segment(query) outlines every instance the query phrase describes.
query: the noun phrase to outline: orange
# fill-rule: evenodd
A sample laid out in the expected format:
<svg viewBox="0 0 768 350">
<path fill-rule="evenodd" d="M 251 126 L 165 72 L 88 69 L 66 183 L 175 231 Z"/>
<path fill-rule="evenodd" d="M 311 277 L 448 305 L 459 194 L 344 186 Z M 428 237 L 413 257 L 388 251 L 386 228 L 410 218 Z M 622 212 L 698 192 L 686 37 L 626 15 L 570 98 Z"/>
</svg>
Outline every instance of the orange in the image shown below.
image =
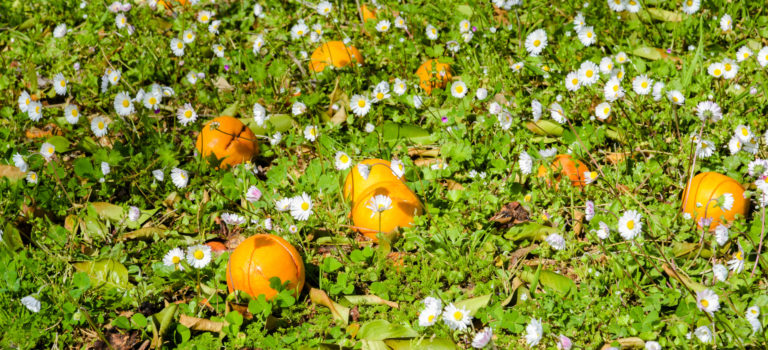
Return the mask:
<svg viewBox="0 0 768 350">
<path fill-rule="evenodd" d="M 255 298 L 262 294 L 269 300 L 277 295 L 277 291 L 270 287 L 270 278 L 278 277 L 283 284 L 288 283 L 288 289 L 293 290 L 294 296 L 298 295 L 302 289 L 305 281 L 305 271 L 304 264 L 297 250 L 289 243 L 281 237 L 269 234 L 259 234 L 250 237 L 238 245 L 229 258 L 226 275 L 228 289 L 231 294 L 235 290 L 240 290 Z"/>
<path fill-rule="evenodd" d="M 205 243 L 205 245 L 209 246 L 213 252 L 222 252 L 226 250 L 227 249 L 225 245 L 221 242 L 217 241 L 210 241 Z"/>
<path fill-rule="evenodd" d="M 559 182 L 562 175 L 566 175 L 570 179 L 573 186 L 582 187 L 586 184 L 584 173 L 589 171 L 585 164 L 578 160 L 574 160 L 570 155 L 564 154 L 556 155 L 554 162 L 550 165 L 549 169 L 543 165 L 539 166 L 537 177 L 547 177 L 550 171 L 554 172 L 554 178 L 556 183 Z M 547 178 L 547 184 L 551 186 L 550 178 Z"/>
<path fill-rule="evenodd" d="M 397 177 L 390 168 L 391 162 L 380 159 L 368 159 L 359 163 L 369 166 L 369 175 L 366 180 L 361 176 L 357 166 L 354 165 L 346 177 L 343 189 L 344 198 L 351 200 L 354 204 L 370 187 L 377 186 L 383 182 L 388 182 L 400 180 L 401 182 L 405 181 L 404 177 Z"/>
<path fill-rule="evenodd" d="M 450 65 L 446 63 L 441 63 L 434 59 L 430 59 L 425 62 L 417 69 L 416 74 L 420 80 L 420 86 L 429 96 L 433 88 L 444 88 L 452 76 L 450 70 Z"/>
<path fill-rule="evenodd" d="M 174 0 L 160 0 L 157 3 L 157 7 L 161 7 L 162 6 L 170 10 L 172 6 L 171 2 Z M 176 1 L 180 4 L 182 5 L 186 5 L 187 1 L 188 0 L 175 0 Z"/>
<path fill-rule="evenodd" d="M 683 212 L 690 214 L 700 227 L 702 226 L 699 220 L 703 218 L 711 219 L 712 221 L 708 228 L 710 231 L 715 229 L 719 224 L 734 220 L 737 214 L 744 216 L 747 214 L 749 207 L 748 201 L 743 197 L 744 189 L 739 182 L 727 176 L 714 172 L 706 172 L 698 174 L 694 177 L 686 188 L 683 194 Z M 733 203 L 730 210 L 726 210 L 716 205 L 719 198 L 726 193 L 730 193 L 733 198 Z"/>
<path fill-rule="evenodd" d="M 222 159 L 220 168 L 225 168 L 251 160 L 254 155 L 258 153 L 258 147 L 255 136 L 251 129 L 237 119 L 229 116 L 221 116 L 210 121 L 204 125 L 201 132 L 198 136 L 196 144 L 196 148 L 204 157 L 208 157 L 212 153 L 217 159 Z M 217 128 L 211 128 L 212 123 L 219 123 Z"/>
<path fill-rule="evenodd" d="M 368 22 L 370 20 L 375 20 L 376 18 L 376 10 L 374 9 L 369 9 L 364 3 L 361 7 L 362 16 L 364 22 Z"/>
<path fill-rule="evenodd" d="M 360 64 L 364 63 L 363 57 L 358 50 L 353 46 L 346 46 L 342 41 L 331 41 L 320 45 L 312 54 L 308 68 L 316 72 L 321 72 L 329 65 L 339 68 L 345 67 L 354 61 Z"/>
<path fill-rule="evenodd" d="M 417 196 L 402 182 L 395 180 L 396 181 L 381 182 L 367 191 L 361 196 L 359 201 L 355 202 L 351 215 L 353 220 L 355 230 L 377 242 L 377 233 L 380 231 L 384 233 L 390 233 L 399 227 L 411 227 L 414 216 L 423 214 L 423 207 Z M 392 201 L 391 208 L 380 213 L 371 211 L 368 206 L 372 198 L 377 195 L 387 195 Z"/>
</svg>

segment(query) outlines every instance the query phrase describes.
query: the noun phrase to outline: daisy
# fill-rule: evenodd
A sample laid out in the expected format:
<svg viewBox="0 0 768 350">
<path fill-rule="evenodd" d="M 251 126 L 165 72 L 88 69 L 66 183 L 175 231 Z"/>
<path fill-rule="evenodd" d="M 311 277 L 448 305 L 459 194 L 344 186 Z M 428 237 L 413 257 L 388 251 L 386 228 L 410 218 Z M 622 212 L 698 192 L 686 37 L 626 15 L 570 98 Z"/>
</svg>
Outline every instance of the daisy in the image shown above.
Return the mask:
<svg viewBox="0 0 768 350">
<path fill-rule="evenodd" d="M 616 101 L 624 96 L 624 91 L 620 84 L 618 77 L 613 77 L 607 81 L 604 87 L 604 95 L 606 100 L 610 102 Z"/>
<path fill-rule="evenodd" d="M 733 135 L 735 136 L 732 136 L 728 143 L 728 148 L 732 156 L 738 153 L 742 148 L 742 143 L 738 136 Z"/>
<path fill-rule="evenodd" d="M 668 96 L 669 101 L 676 105 L 681 105 L 685 102 L 685 98 L 683 94 L 680 91 L 676 90 L 672 90 L 667 93 L 667 98 Z"/>
<path fill-rule="evenodd" d="M 59 73 L 54 76 L 53 81 L 53 87 L 57 95 L 65 95 L 67 91 L 67 81 L 64 77 L 62 73 Z"/>
<path fill-rule="evenodd" d="M 706 326 L 699 326 L 694 332 L 694 334 L 699 340 L 700 341 L 704 343 L 709 343 L 712 341 L 713 337 L 711 330 Z M 688 0 L 689 3 L 693 0 Z"/>
<path fill-rule="evenodd" d="M 398 78 L 396 78 L 394 83 L 393 86 L 393 91 L 396 95 L 400 96 L 404 94 L 407 90 L 407 87 L 406 82 Z"/>
<path fill-rule="evenodd" d="M 757 57 L 758 63 L 763 67 L 765 67 L 768 63 L 768 46 L 764 47 L 758 52 Z"/>
<path fill-rule="evenodd" d="M 423 99 L 421 96 L 415 95 L 414 95 L 412 99 L 414 106 L 416 109 L 420 109 L 423 103 Z"/>
<path fill-rule="evenodd" d="M 493 330 L 489 327 L 485 327 L 482 331 L 478 332 L 473 338 L 471 345 L 473 348 L 480 349 L 485 347 L 491 340 L 493 336 Z"/>
<path fill-rule="evenodd" d="M 743 256 L 743 252 L 740 247 L 738 251 L 733 255 L 733 259 L 732 259 L 727 262 L 728 268 L 732 271 L 736 273 L 739 273 L 743 271 L 745 263 L 744 260 Z"/>
<path fill-rule="evenodd" d="M 164 86 L 163 88 L 162 86 L 161 92 L 164 97 L 171 97 L 175 95 L 175 94 L 174 90 L 170 87 Z"/>
<path fill-rule="evenodd" d="M 684 0 L 683 2 L 682 9 L 686 14 L 691 15 L 698 11 L 700 7 L 700 0 Z"/>
<path fill-rule="evenodd" d="M 561 124 L 563 124 L 566 122 L 566 118 L 564 114 L 563 108 L 556 102 L 555 102 L 551 104 L 549 109 L 551 118 Z"/>
<path fill-rule="evenodd" d="M 34 313 L 36 313 L 40 312 L 41 308 L 41 302 L 33 296 L 29 294 L 29 296 L 24 297 L 21 299 L 21 303 L 30 311 Z"/>
<path fill-rule="evenodd" d="M 218 44 L 214 44 L 212 47 L 212 50 L 216 56 L 220 58 L 224 57 L 224 48 L 222 45 Z"/>
<path fill-rule="evenodd" d="M 632 240 L 640 234 L 641 234 L 643 224 L 641 220 L 643 216 L 634 210 L 627 210 L 622 216 L 619 220 L 618 225 L 618 230 L 621 236 L 626 240 Z"/>
<path fill-rule="evenodd" d="M 28 92 L 25 89 L 20 95 L 18 99 L 19 110 L 20 109 L 22 113 L 24 113 L 28 112 L 28 109 L 32 102 L 31 98 Z"/>
<path fill-rule="evenodd" d="M 360 163 L 356 167 L 359 174 L 364 180 L 367 180 L 369 176 L 370 172 L 370 167 L 364 164 Z"/>
<path fill-rule="evenodd" d="M 730 15 L 728 14 L 724 14 L 720 20 L 720 27 L 722 31 L 727 32 L 731 30 L 732 28 L 732 19 Z"/>
<path fill-rule="evenodd" d="M 257 3 L 258 4 L 254 4 L 253 11 L 254 16 L 259 18 L 263 18 L 265 15 L 264 11 L 263 10 L 263 6 Z"/>
<path fill-rule="evenodd" d="M 610 9 L 614 11 L 615 12 L 620 12 L 624 11 L 625 7 L 624 2 L 621 0 L 607 0 Z"/>
<path fill-rule="evenodd" d="M 279 144 L 282 139 L 282 133 L 278 131 L 279 132 L 275 132 L 270 139 L 270 145 L 274 146 L 278 144 Z"/>
<path fill-rule="evenodd" d="M 172 52 L 175 56 L 180 57 L 184 55 L 184 50 L 185 46 L 184 42 L 175 38 L 173 39 L 172 39 L 170 43 L 170 47 Z"/>
<path fill-rule="evenodd" d="M 624 52 L 619 52 L 615 57 L 616 62 L 620 64 L 624 64 L 628 62 L 629 62 L 629 60 L 628 55 Z"/>
<path fill-rule="evenodd" d="M 453 97 L 458 98 L 462 98 L 466 95 L 467 91 L 467 87 L 465 83 L 459 80 L 452 83 L 451 88 L 451 92 Z"/>
<path fill-rule="evenodd" d="M 478 88 L 476 91 L 476 99 L 480 101 L 485 100 L 487 97 L 488 93 L 487 89 L 483 88 Z"/>
<path fill-rule="evenodd" d="M 442 318 L 445 323 L 453 330 L 458 330 L 463 331 L 470 325 L 472 318 L 469 314 L 469 310 L 462 308 L 460 309 L 456 307 L 451 302 L 444 310 L 442 314 Z"/>
<path fill-rule="evenodd" d="M 565 81 L 565 86 L 568 91 L 577 91 L 580 87 L 581 86 L 578 73 L 576 72 L 571 72 L 566 76 Z"/>
<path fill-rule="evenodd" d="M 760 308 L 757 306 L 751 306 L 746 310 L 745 315 L 747 319 L 757 319 L 760 315 Z"/>
<path fill-rule="evenodd" d="M 578 71 L 579 79 L 583 85 L 588 86 L 593 84 L 598 81 L 599 77 L 598 72 L 599 68 L 596 64 L 591 61 L 584 61 L 580 66 Z"/>
<path fill-rule="evenodd" d="M 296 40 L 301 38 L 307 34 L 309 30 L 308 26 L 302 21 L 304 20 L 300 20 L 298 23 L 292 26 L 290 31 L 292 39 Z"/>
<path fill-rule="evenodd" d="M 608 238 L 610 233 L 610 229 L 608 225 L 604 222 L 601 221 L 598 223 L 599 229 L 595 231 L 596 235 L 602 240 L 604 240 Z"/>
<path fill-rule="evenodd" d="M 306 112 L 307 108 L 305 104 L 301 102 L 297 101 L 292 104 L 291 110 L 293 114 L 291 115 L 298 116 Z"/>
<path fill-rule="evenodd" d="M 726 244 L 729 238 L 729 231 L 728 227 L 721 224 L 719 224 L 715 229 L 715 238 L 718 245 L 722 246 Z"/>
<path fill-rule="evenodd" d="M 91 120 L 91 129 L 95 136 L 100 137 L 102 137 L 106 135 L 108 130 L 107 125 L 103 117 L 96 117 Z"/>
<path fill-rule="evenodd" d="M 366 123 L 365 127 L 364 125 L 364 130 L 366 133 L 370 133 L 374 131 L 375 130 L 375 126 L 374 125 L 370 123 Z"/>
<path fill-rule="evenodd" d="M 726 281 L 726 280 L 728 276 L 728 270 L 724 265 L 720 264 L 715 264 L 713 267 L 713 275 L 716 281 Z"/>
<path fill-rule="evenodd" d="M 180 248 L 177 247 L 172 249 L 167 252 L 163 259 L 163 264 L 166 266 L 171 266 L 178 270 L 185 270 L 181 262 L 184 258 L 184 251 Z"/>
<path fill-rule="evenodd" d="M 328 1 L 321 1 L 321 2 L 317 4 L 316 9 L 317 13 L 323 16 L 327 16 L 331 13 L 332 9 L 332 4 Z"/>
<path fill-rule="evenodd" d="M 501 105 L 498 103 L 494 101 L 492 101 L 491 103 L 490 101 L 488 108 L 488 112 L 492 115 L 496 115 L 500 113 L 501 113 L 502 109 Z"/>
<path fill-rule="evenodd" d="M 558 151 L 557 150 L 555 147 L 551 147 L 553 148 L 543 149 L 538 152 L 541 157 L 544 158 L 548 158 L 552 157 L 557 154 Z"/>
<path fill-rule="evenodd" d="M 715 146 L 713 142 L 708 140 L 701 140 L 701 141 L 697 146 L 696 154 L 698 158 L 707 158 L 714 154 L 715 148 Z"/>
<path fill-rule="evenodd" d="M 661 82 L 654 82 L 653 87 L 652 94 L 654 101 L 660 101 L 663 96 L 662 93 L 665 86 L 665 84 Z"/>
<path fill-rule="evenodd" d="M 519 61 L 515 63 L 514 63 L 511 68 L 512 68 L 513 72 L 520 72 L 524 66 L 524 62 L 520 61 Z M 545 67 L 546 69 L 546 66 Z"/>
<path fill-rule="evenodd" d="M 402 17 L 399 16 L 395 18 L 394 23 L 396 24 L 394 24 L 396 28 L 405 29 L 407 28 L 405 21 Z"/>
<path fill-rule="evenodd" d="M 238 226 L 243 224 L 246 220 L 244 217 L 239 215 L 235 213 L 224 213 L 222 214 L 221 215 L 221 220 L 226 224 L 230 226 Z"/>
<path fill-rule="evenodd" d="M 350 159 L 349 155 L 342 151 L 338 151 L 340 152 L 337 152 L 334 158 L 335 158 L 335 166 L 337 170 L 345 170 L 349 168 L 352 164 L 351 157 Z"/>
<path fill-rule="evenodd" d="M 573 22 L 574 28 L 577 32 L 581 30 L 586 24 L 584 16 L 582 12 L 578 12 L 576 16 L 574 17 Z"/>
<path fill-rule="evenodd" d="M 262 194 L 261 190 L 258 187 L 254 186 L 250 186 L 246 191 L 246 200 L 252 203 L 253 203 L 257 201 L 261 198 Z"/>
<path fill-rule="evenodd" d="M 55 146 L 47 142 L 42 144 L 40 149 L 40 153 L 46 161 L 50 161 L 54 154 L 55 150 Z"/>
<path fill-rule="evenodd" d="M 264 126 L 264 124 L 267 119 L 266 110 L 262 105 L 257 102 L 255 103 L 254 103 L 252 111 L 253 115 L 255 121 L 258 126 Z"/>
<path fill-rule="evenodd" d="M 314 142 L 317 138 L 319 133 L 316 126 L 314 125 L 308 125 L 304 130 L 304 137 L 311 142 Z"/>
<path fill-rule="evenodd" d="M 280 199 L 275 202 L 275 206 L 276 210 L 283 212 L 290 210 L 293 202 L 293 198 L 285 198 L 285 197 Z"/>
<path fill-rule="evenodd" d="M 707 69 L 709 75 L 713 77 L 718 78 L 722 77 L 724 72 L 724 66 L 722 63 L 716 62 L 711 64 L 710 64 Z"/>
<path fill-rule="evenodd" d="M 78 122 L 79 118 L 79 111 L 76 105 L 67 105 L 64 110 L 64 115 L 67 122 L 71 124 L 75 124 Z"/>
<path fill-rule="evenodd" d="M 532 171 L 533 161 L 531 157 L 526 151 L 522 151 L 520 154 L 518 163 L 520 168 L 521 172 L 525 175 L 531 174 Z"/>
<path fill-rule="evenodd" d="M 459 24 L 459 29 L 460 33 L 465 33 L 470 31 L 471 27 L 470 21 L 466 19 L 463 19 Z"/>
<path fill-rule="evenodd" d="M 419 326 L 424 327 L 428 327 L 434 325 L 437 321 L 439 317 L 440 313 L 440 308 L 436 309 L 434 308 L 426 307 L 419 315 Z"/>
<path fill-rule="evenodd" d="M 540 119 L 543 108 L 543 106 L 537 99 L 533 99 L 531 102 L 532 116 L 534 122 L 539 120 Z"/>
<path fill-rule="evenodd" d="M 399 178 L 404 176 L 405 172 L 405 170 L 404 165 L 402 161 L 398 159 L 394 159 L 391 161 L 390 168 L 391 170 L 394 175 Z"/>
<path fill-rule="evenodd" d="M 159 105 L 162 101 L 162 93 L 158 90 L 154 90 L 143 95 L 143 103 L 146 108 L 153 110 L 157 109 Z"/>
<path fill-rule="evenodd" d="M 595 107 L 595 113 L 596 117 L 600 120 L 606 120 L 609 116 L 610 118 L 611 109 L 611 105 L 607 102 L 602 102 Z"/>
<path fill-rule="evenodd" d="M 141 212 L 139 208 L 135 206 L 130 206 L 128 212 L 128 220 L 132 222 L 136 221 L 140 218 Z"/>
<path fill-rule="evenodd" d="M 113 104 L 116 112 L 120 116 L 127 116 L 133 113 L 134 109 L 133 104 L 128 94 L 124 92 L 119 92 L 116 96 Z"/>
<path fill-rule="evenodd" d="M 545 240 L 553 249 L 557 250 L 561 250 L 565 249 L 566 245 L 566 243 L 564 239 L 561 235 L 556 233 L 552 233 L 545 238 Z"/>
<path fill-rule="evenodd" d="M 121 29 L 125 28 L 128 23 L 127 20 L 126 16 L 124 14 L 120 13 L 121 14 L 117 14 L 115 18 L 115 24 L 118 29 Z"/>
<path fill-rule="evenodd" d="M 722 111 L 718 104 L 712 101 L 701 101 L 696 107 L 697 114 L 700 120 L 704 121 L 708 119 L 714 122 L 719 121 L 722 117 Z"/>
<path fill-rule="evenodd" d="M 392 208 L 392 202 L 391 198 L 385 195 L 376 195 L 369 200 L 365 208 L 371 209 L 371 218 L 373 218 L 376 213 L 381 213 Z"/>
<path fill-rule="evenodd" d="M 388 85 L 386 88 L 377 86 L 374 90 L 373 94 L 374 96 L 373 103 L 377 103 L 391 97 L 389 94 L 389 90 Z"/>
<path fill-rule="evenodd" d="M 21 154 L 17 153 L 16 153 L 12 156 L 12 160 L 13 162 L 15 167 L 17 167 L 20 171 L 25 172 L 27 171 L 28 167 L 28 165 Z"/>
<path fill-rule="evenodd" d="M 585 218 L 587 221 L 591 221 L 594 217 L 595 214 L 594 205 L 593 201 L 589 200 L 585 203 Z M 595 173 L 595 177 L 597 176 Z"/>
<path fill-rule="evenodd" d="M 177 109 L 177 118 L 182 125 L 185 126 L 193 122 L 197 119 L 197 115 L 195 111 L 189 103 L 186 103 L 182 108 Z"/>
<path fill-rule="evenodd" d="M 654 82 L 645 75 L 640 75 L 633 80 L 633 88 L 634 92 L 640 95 L 646 95 L 650 93 L 652 89 L 652 83 Z"/>
<path fill-rule="evenodd" d="M 173 183 L 176 187 L 180 189 L 186 187 L 188 183 L 189 179 L 189 175 L 187 171 L 179 168 L 173 168 L 171 172 L 171 178 Z"/>
<path fill-rule="evenodd" d="M 291 200 L 291 214 L 294 219 L 301 221 L 306 221 L 312 213 L 312 209 L 313 207 L 312 203 L 311 198 L 308 194 L 302 192 L 302 195 L 295 197 Z"/>
<path fill-rule="evenodd" d="M 387 20 L 382 20 L 377 23 L 375 27 L 377 31 L 383 33 L 388 31 L 391 25 L 391 23 Z"/>
<path fill-rule="evenodd" d="M 429 40 L 436 40 L 438 37 L 438 29 L 431 25 L 427 25 L 426 30 L 426 34 Z"/>
<path fill-rule="evenodd" d="M 188 248 L 187 255 L 187 262 L 193 267 L 199 269 L 206 267 L 210 263 L 212 259 L 211 248 L 207 245 L 196 245 Z"/>
<path fill-rule="evenodd" d="M 697 301 L 697 305 L 699 309 L 711 315 L 720 309 L 719 299 L 718 295 L 709 289 L 705 289 L 697 293 L 696 297 Z"/>
<path fill-rule="evenodd" d="M 543 336 L 543 329 L 542 325 L 540 321 L 532 318 L 530 322 L 526 327 L 526 335 L 525 333 L 526 344 L 530 347 L 536 346 L 539 343 Z"/>
<path fill-rule="evenodd" d="M 513 121 L 511 113 L 510 113 L 505 110 L 497 114 L 497 118 L 500 124 L 502 130 L 508 130 L 511 128 Z"/>
<path fill-rule="evenodd" d="M 631 13 L 638 13 L 641 8 L 640 4 L 635 0 L 629 0 L 625 5 L 626 12 L 627 11 Z"/>
<path fill-rule="evenodd" d="M 115 85 L 120 81 L 121 75 L 121 71 L 119 70 L 114 70 L 110 69 L 108 73 L 105 74 L 110 85 L 114 86 Z"/>
<path fill-rule="evenodd" d="M 198 12 L 197 16 L 197 20 L 201 23 L 205 24 L 209 22 L 214 14 L 213 12 L 203 10 L 203 11 Z"/>
<path fill-rule="evenodd" d="M 27 181 L 30 183 L 35 184 L 38 182 L 38 178 L 36 172 L 32 171 L 31 171 L 27 173 L 26 180 Z"/>
<path fill-rule="evenodd" d="M 613 60 L 609 57 L 603 57 L 600 62 L 599 65 L 600 72 L 604 74 L 608 74 L 612 71 L 614 67 Z"/>
<path fill-rule="evenodd" d="M 593 28 L 592 26 L 586 26 L 578 30 L 578 38 L 581 43 L 585 46 L 590 46 L 595 43 L 597 38 Z"/>
<path fill-rule="evenodd" d="M 109 174 L 111 171 L 111 169 L 109 163 L 107 162 L 102 161 L 100 165 L 101 170 L 103 175 L 105 176 Z"/>
<path fill-rule="evenodd" d="M 67 33 L 67 28 L 65 23 L 61 23 L 54 28 L 53 33 L 53 37 L 56 38 L 60 38 L 64 37 Z"/>
<path fill-rule="evenodd" d="M 152 171 L 152 174 L 155 179 L 156 180 L 160 182 L 164 181 L 164 173 L 162 169 L 156 169 Z"/>
<path fill-rule="evenodd" d="M 749 318 L 746 320 L 749 322 L 752 329 L 752 334 L 754 334 L 758 332 L 762 329 L 762 326 L 759 320 L 760 319 L 754 318 L 755 319 Z"/>
<path fill-rule="evenodd" d="M 364 96 L 360 95 L 353 95 L 350 101 L 350 108 L 356 116 L 362 117 L 366 115 L 370 110 L 370 103 L 368 99 Z"/>
<path fill-rule="evenodd" d="M 538 56 L 546 47 L 548 42 L 546 32 L 542 29 L 537 29 L 529 34 L 526 38 L 525 43 L 526 50 L 528 51 L 531 56 Z"/>
<path fill-rule="evenodd" d="M 583 173 L 584 179 L 585 184 L 590 184 L 594 182 L 597 178 L 598 177 L 598 173 L 594 171 L 587 171 Z"/>
<path fill-rule="evenodd" d="M 253 51 L 254 55 L 258 55 L 258 54 L 260 50 L 263 46 L 265 42 L 262 35 L 258 35 L 254 41 L 253 47 Z"/>
<path fill-rule="evenodd" d="M 742 62 L 748 59 L 752 56 L 753 53 L 747 46 L 743 46 L 736 52 L 736 56 L 737 62 Z"/>
</svg>

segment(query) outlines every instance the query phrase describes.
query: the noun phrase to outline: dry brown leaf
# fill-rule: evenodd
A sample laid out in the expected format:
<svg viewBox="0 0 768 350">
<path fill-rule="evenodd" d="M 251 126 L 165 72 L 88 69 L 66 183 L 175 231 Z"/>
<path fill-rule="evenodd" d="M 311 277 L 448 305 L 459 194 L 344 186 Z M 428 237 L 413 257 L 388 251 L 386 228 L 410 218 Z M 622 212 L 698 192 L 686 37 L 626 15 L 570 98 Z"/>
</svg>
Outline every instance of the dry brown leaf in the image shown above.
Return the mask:
<svg viewBox="0 0 768 350">
<path fill-rule="evenodd" d="M 317 305 L 321 305 L 329 308 L 331 312 L 334 319 L 344 325 L 348 324 L 350 309 L 336 303 L 332 301 L 324 291 L 316 288 L 310 288 L 310 298 L 313 304 Z"/>
<path fill-rule="evenodd" d="M 192 330 L 200 331 L 215 332 L 222 332 L 220 331 L 229 324 L 226 322 L 222 322 L 212 321 L 208 319 L 199 318 L 185 315 L 181 314 L 179 319 L 179 323 L 187 327 Z"/>
<path fill-rule="evenodd" d="M 219 92 L 229 92 L 234 90 L 234 89 L 228 82 L 225 78 L 220 76 L 213 82 L 214 86 L 218 89 Z"/>
<path fill-rule="evenodd" d="M 641 338 L 635 337 L 631 337 L 627 338 L 623 338 L 616 340 L 620 345 L 620 349 L 640 349 L 644 348 L 645 342 Z M 600 350 L 606 350 L 611 348 L 611 342 L 604 345 Z"/>
<path fill-rule="evenodd" d="M 501 208 L 499 212 L 489 219 L 489 221 L 496 222 L 508 228 L 518 224 L 526 222 L 530 220 L 530 214 L 519 202 L 515 201 L 506 204 Z"/>
<path fill-rule="evenodd" d="M 12 165 L 0 165 L 0 177 L 6 177 L 12 180 L 17 180 L 21 179 L 25 177 L 25 173 L 20 170 L 16 167 Z"/>
</svg>

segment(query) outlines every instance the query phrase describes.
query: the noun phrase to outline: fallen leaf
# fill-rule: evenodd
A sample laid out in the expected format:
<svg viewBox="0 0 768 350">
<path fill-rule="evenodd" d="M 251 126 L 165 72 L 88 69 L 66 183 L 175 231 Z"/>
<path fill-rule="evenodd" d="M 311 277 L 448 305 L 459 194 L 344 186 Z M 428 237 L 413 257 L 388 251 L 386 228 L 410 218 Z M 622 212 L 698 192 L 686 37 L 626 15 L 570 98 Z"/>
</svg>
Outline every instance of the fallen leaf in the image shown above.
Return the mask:
<svg viewBox="0 0 768 350">
<path fill-rule="evenodd" d="M 641 338 L 635 337 L 631 337 L 627 338 L 622 338 L 615 341 L 619 343 L 621 349 L 641 349 L 645 347 L 645 342 Z M 612 342 L 604 344 L 601 350 L 606 350 L 612 348 Z"/>
<path fill-rule="evenodd" d="M 214 332 L 219 333 L 225 327 L 229 324 L 225 321 L 220 322 L 216 321 L 212 321 L 208 319 L 199 318 L 181 314 L 179 317 L 179 323 L 187 327 L 192 330 L 201 331 Z"/>
<path fill-rule="evenodd" d="M 25 173 L 20 170 L 16 166 L 10 165 L 0 165 L 0 177 L 6 177 L 13 181 L 16 181 L 25 177 Z"/>
<path fill-rule="evenodd" d="M 488 220 L 490 221 L 498 223 L 507 228 L 511 227 L 518 224 L 526 222 L 530 220 L 530 214 L 519 202 L 515 201 L 506 204 L 501 208 L 501 210 Z"/>
<path fill-rule="evenodd" d="M 348 323 L 350 309 L 334 302 L 329 298 L 325 291 L 315 288 L 311 288 L 310 293 L 310 298 L 313 304 L 317 305 L 321 305 L 329 308 L 331 312 L 334 319 L 338 322 L 346 326 Z"/>
<path fill-rule="evenodd" d="M 343 298 L 350 303 L 354 305 L 385 305 L 389 306 L 393 308 L 399 308 L 399 305 L 395 302 L 389 301 L 375 295 L 351 295 L 349 296 L 344 296 Z"/>
<path fill-rule="evenodd" d="M 213 85 L 217 88 L 219 92 L 229 92 L 234 90 L 234 89 L 228 82 L 225 78 L 220 76 L 213 83 Z"/>
</svg>

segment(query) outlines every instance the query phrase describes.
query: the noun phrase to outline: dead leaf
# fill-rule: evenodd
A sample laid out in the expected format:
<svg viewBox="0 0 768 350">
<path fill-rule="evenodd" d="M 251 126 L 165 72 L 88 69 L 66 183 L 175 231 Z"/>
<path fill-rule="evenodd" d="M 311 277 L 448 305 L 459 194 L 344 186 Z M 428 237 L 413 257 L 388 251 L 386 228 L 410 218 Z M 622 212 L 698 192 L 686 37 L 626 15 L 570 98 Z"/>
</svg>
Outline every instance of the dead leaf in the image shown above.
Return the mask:
<svg viewBox="0 0 768 350">
<path fill-rule="evenodd" d="M 385 305 L 389 306 L 393 308 L 399 308 L 399 305 L 395 302 L 389 301 L 375 295 L 352 295 L 348 296 L 344 296 L 344 299 L 354 305 Z"/>
<path fill-rule="evenodd" d="M 464 190 L 465 188 L 460 184 L 452 180 L 449 179 L 442 182 L 443 187 L 444 186 L 449 190 Z"/>
<path fill-rule="evenodd" d="M 228 322 L 222 322 L 212 321 L 208 319 L 199 318 L 185 315 L 181 314 L 179 318 L 179 323 L 187 327 L 192 330 L 201 331 L 214 332 L 219 333 L 224 327 L 228 326 Z"/>
<path fill-rule="evenodd" d="M 359 310 L 357 305 L 356 305 L 351 309 L 350 310 L 350 316 L 353 322 L 357 322 L 359 318 L 360 315 Z"/>
<path fill-rule="evenodd" d="M 438 157 L 440 152 L 440 148 L 430 147 L 426 147 L 412 146 L 408 148 L 408 155 L 412 157 Z"/>
<path fill-rule="evenodd" d="M 582 230 L 583 222 L 583 221 L 585 217 L 585 213 L 580 211 L 576 211 L 574 214 L 574 222 L 573 229 L 576 236 L 580 235 Z"/>
<path fill-rule="evenodd" d="M 324 291 L 316 288 L 311 288 L 310 293 L 310 298 L 313 304 L 317 305 L 321 305 L 329 308 L 333 316 L 336 321 L 341 323 L 346 326 L 348 323 L 350 309 L 332 301 Z"/>
<path fill-rule="evenodd" d="M 645 342 L 641 338 L 635 337 L 631 337 L 627 338 L 623 338 L 616 340 L 620 345 L 620 349 L 641 349 L 645 347 Z M 612 348 L 611 342 L 604 345 L 600 350 L 606 350 Z"/>
<path fill-rule="evenodd" d="M 217 88 L 219 92 L 229 92 L 234 90 L 234 89 L 228 82 L 224 77 L 219 76 L 213 83 L 216 88 Z"/>
<path fill-rule="evenodd" d="M 515 201 L 504 205 L 499 212 L 489 219 L 489 221 L 496 222 L 507 228 L 511 227 L 518 224 L 526 222 L 530 220 L 530 214 L 519 202 Z"/>
<path fill-rule="evenodd" d="M 55 135 L 62 135 L 61 131 L 56 125 L 51 123 L 46 125 L 41 128 L 32 127 L 25 132 L 25 136 L 29 139 L 46 138 Z"/>
<path fill-rule="evenodd" d="M 17 180 L 21 179 L 25 177 L 25 173 L 20 170 L 16 166 L 10 165 L 0 165 L 0 177 L 6 177 L 10 179 L 11 180 Z"/>
</svg>

